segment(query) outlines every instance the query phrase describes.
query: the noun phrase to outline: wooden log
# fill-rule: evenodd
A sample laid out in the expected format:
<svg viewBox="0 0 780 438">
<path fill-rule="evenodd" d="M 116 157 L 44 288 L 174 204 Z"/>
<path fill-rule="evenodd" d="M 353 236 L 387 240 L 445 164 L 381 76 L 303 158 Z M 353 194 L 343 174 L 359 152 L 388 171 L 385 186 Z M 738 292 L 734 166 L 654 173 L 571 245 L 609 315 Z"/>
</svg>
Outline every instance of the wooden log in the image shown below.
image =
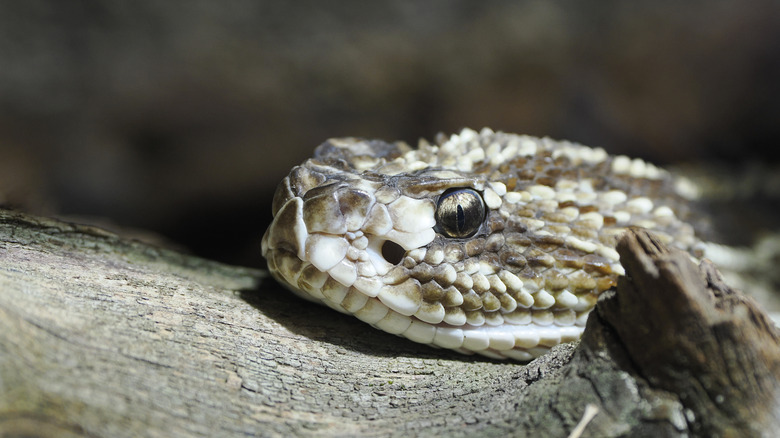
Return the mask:
<svg viewBox="0 0 780 438">
<path fill-rule="evenodd" d="M 433 349 L 374 330 L 357 320 L 293 297 L 268 278 L 263 271 L 225 265 L 130 240 L 96 229 L 0 209 L 0 436 L 295 436 L 320 435 L 393 436 L 411 435 L 478 436 L 675 436 L 740 433 L 759 436 L 776 424 L 777 335 L 774 328 L 752 303 L 720 283 L 706 264 L 700 272 L 683 254 L 650 251 L 639 232 L 628 233 L 619 249 L 630 275 L 596 307 L 582 343 L 563 345 L 529 364 L 499 362 Z M 708 293 L 697 298 L 672 292 L 673 300 L 657 291 L 670 285 Z M 679 312 L 699 322 L 681 322 L 668 314 L 670 305 L 701 310 L 708 320 L 688 309 Z M 664 267 L 674 258 L 673 266 L 689 265 L 683 273 Z M 666 330 L 675 336 L 653 336 Z"/>
<path fill-rule="evenodd" d="M 633 229 L 617 246 L 627 275 L 619 280 L 618 293 L 601 301 L 597 312 L 600 322 L 614 331 L 632 363 L 634 372 L 654 387 L 676 394 L 684 407 L 687 420 L 692 431 L 703 436 L 759 436 L 765 432 L 776 432 L 780 423 L 780 348 L 777 328 L 756 302 L 725 284 L 713 264 L 705 260 L 697 267 L 682 253 L 668 249 L 650 233 Z"/>
</svg>

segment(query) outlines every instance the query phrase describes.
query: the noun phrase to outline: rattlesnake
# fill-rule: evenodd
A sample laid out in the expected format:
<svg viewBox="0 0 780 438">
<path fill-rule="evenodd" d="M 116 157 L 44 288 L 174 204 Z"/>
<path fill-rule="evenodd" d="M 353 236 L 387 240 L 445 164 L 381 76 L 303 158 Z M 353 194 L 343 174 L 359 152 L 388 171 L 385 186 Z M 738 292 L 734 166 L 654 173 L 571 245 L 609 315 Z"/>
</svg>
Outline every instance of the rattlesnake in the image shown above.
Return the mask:
<svg viewBox="0 0 780 438">
<path fill-rule="evenodd" d="M 482 130 L 466 129 L 450 137 L 439 136 L 435 145 L 422 141 L 416 149 L 400 143 L 350 138 L 331 139 L 317 148 L 313 158 L 294 168 L 276 189 L 272 209 L 275 218 L 262 239 L 262 251 L 275 278 L 300 296 L 353 315 L 379 329 L 419 342 L 466 353 L 528 361 L 557 344 L 578 339 L 600 293 L 612 287 L 623 272 L 615 246 L 618 236 L 630 225 L 650 229 L 665 243 L 699 255 L 701 244 L 687 218 L 686 185 L 663 170 L 643 161 L 568 142 Z"/>
</svg>

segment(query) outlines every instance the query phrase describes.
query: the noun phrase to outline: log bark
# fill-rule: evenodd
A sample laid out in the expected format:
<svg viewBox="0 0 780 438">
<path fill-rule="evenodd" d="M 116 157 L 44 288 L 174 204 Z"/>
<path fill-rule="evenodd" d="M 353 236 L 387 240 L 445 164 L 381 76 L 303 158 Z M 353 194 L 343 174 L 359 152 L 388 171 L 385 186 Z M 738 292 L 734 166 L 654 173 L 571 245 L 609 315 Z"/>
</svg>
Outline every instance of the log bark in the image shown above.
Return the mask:
<svg viewBox="0 0 780 438">
<path fill-rule="evenodd" d="M 426 347 L 374 330 L 355 319 L 295 298 L 269 279 L 263 271 L 226 265 L 137 242 L 94 228 L 0 210 L 0 436 L 302 436 L 319 435 L 392 436 L 415 435 L 462 436 L 768 436 L 778 425 L 777 397 L 780 357 L 777 331 L 754 303 L 722 283 L 711 265 L 696 266 L 682 253 L 668 251 L 641 230 L 627 233 L 618 248 L 627 271 L 616 292 L 606 294 L 590 317 L 582 343 L 562 345 L 529 364 L 497 362 Z"/>
</svg>

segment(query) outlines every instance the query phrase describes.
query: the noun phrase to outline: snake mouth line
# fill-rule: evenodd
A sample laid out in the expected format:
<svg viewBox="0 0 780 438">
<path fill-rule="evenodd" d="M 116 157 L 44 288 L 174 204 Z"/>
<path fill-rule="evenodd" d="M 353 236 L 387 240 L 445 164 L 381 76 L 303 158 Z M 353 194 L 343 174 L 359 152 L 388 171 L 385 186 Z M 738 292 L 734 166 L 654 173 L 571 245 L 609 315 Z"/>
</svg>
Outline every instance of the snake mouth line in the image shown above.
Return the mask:
<svg viewBox="0 0 780 438">
<path fill-rule="evenodd" d="M 358 318 L 383 331 L 420 343 L 440 348 L 450 349 L 465 354 L 477 354 L 495 359 L 504 359 L 509 358 L 520 361 L 529 361 L 547 352 L 553 346 L 578 340 L 584 331 L 584 325 L 575 325 L 562 327 L 555 324 L 543 325 L 532 323 L 523 325 L 511 324 L 474 326 L 467 324 L 460 326 L 452 326 L 444 323 L 432 324 L 420 320 L 414 316 L 402 316 L 388 308 L 388 316 L 376 322 L 369 321 L 356 314 Z"/>
<path fill-rule="evenodd" d="M 374 298 L 369 298 L 367 305 L 363 308 L 354 312 L 346 311 L 343 305 L 326 301 L 324 304 L 343 313 L 351 313 L 359 319 L 382 331 L 420 343 L 440 348 L 450 349 L 465 354 L 477 354 L 495 359 L 504 359 L 509 358 L 520 361 L 529 361 L 547 352 L 551 347 L 563 343 L 575 341 L 581 337 L 584 330 L 584 325 L 576 324 L 569 326 L 561 326 L 554 323 L 543 325 L 535 323 L 523 324 L 515 324 L 507 323 L 496 326 L 485 325 L 475 326 L 468 324 L 457 326 L 444 323 L 434 324 L 425 322 L 414 316 L 401 315 Z"/>
<path fill-rule="evenodd" d="M 282 269 L 275 271 L 283 283 L 297 295 L 305 299 L 323 304 L 342 313 L 350 314 L 380 330 L 420 343 L 468 354 L 477 354 L 496 359 L 510 358 L 521 361 L 529 361 L 543 354 L 555 345 L 579 339 L 584 329 L 584 322 L 578 321 L 570 325 L 559 325 L 554 322 L 530 321 L 526 324 L 505 323 L 498 325 L 485 324 L 478 326 L 468 324 L 454 325 L 443 322 L 437 323 L 426 322 L 413 315 L 404 315 L 390 308 L 377 297 L 371 296 L 354 287 L 339 286 L 334 288 L 322 288 L 321 283 L 330 275 L 326 272 L 317 273 L 318 283 L 302 285 L 299 281 L 305 267 L 299 270 Z M 373 264 L 392 267 L 380 251 L 389 241 L 377 238 L 372 240 L 370 257 L 378 258 Z M 283 250 L 278 254 L 269 254 L 270 258 L 283 265 L 283 258 L 298 258 L 293 254 Z M 303 262 L 310 269 L 315 267 L 307 262 Z"/>
</svg>

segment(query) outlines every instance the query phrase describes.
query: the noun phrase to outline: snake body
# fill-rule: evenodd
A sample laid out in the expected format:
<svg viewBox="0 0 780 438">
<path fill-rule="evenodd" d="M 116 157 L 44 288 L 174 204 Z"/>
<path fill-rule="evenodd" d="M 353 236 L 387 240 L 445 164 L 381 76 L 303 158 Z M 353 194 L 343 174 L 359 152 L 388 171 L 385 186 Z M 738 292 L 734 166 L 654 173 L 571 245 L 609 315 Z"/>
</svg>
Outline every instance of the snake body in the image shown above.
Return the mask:
<svg viewBox="0 0 780 438">
<path fill-rule="evenodd" d="M 423 140 L 416 149 L 405 144 L 353 138 L 330 139 L 316 149 L 314 157 L 293 169 L 276 190 L 272 207 L 274 218 L 262 240 L 262 252 L 274 277 L 298 295 L 352 315 L 377 328 L 425 344 L 502 359 L 530 360 L 560 343 L 579 339 L 599 294 L 615 285 L 618 276 L 624 273 L 615 246 L 618 236 L 629 226 L 649 228 L 666 243 L 693 252 L 698 242 L 692 226 L 685 221 L 686 202 L 677 183 L 667 172 L 641 160 L 609 155 L 603 149 L 547 139 L 496 132 L 486 128 L 479 132 L 468 129 L 449 137 L 440 136 L 433 145 Z"/>
</svg>

